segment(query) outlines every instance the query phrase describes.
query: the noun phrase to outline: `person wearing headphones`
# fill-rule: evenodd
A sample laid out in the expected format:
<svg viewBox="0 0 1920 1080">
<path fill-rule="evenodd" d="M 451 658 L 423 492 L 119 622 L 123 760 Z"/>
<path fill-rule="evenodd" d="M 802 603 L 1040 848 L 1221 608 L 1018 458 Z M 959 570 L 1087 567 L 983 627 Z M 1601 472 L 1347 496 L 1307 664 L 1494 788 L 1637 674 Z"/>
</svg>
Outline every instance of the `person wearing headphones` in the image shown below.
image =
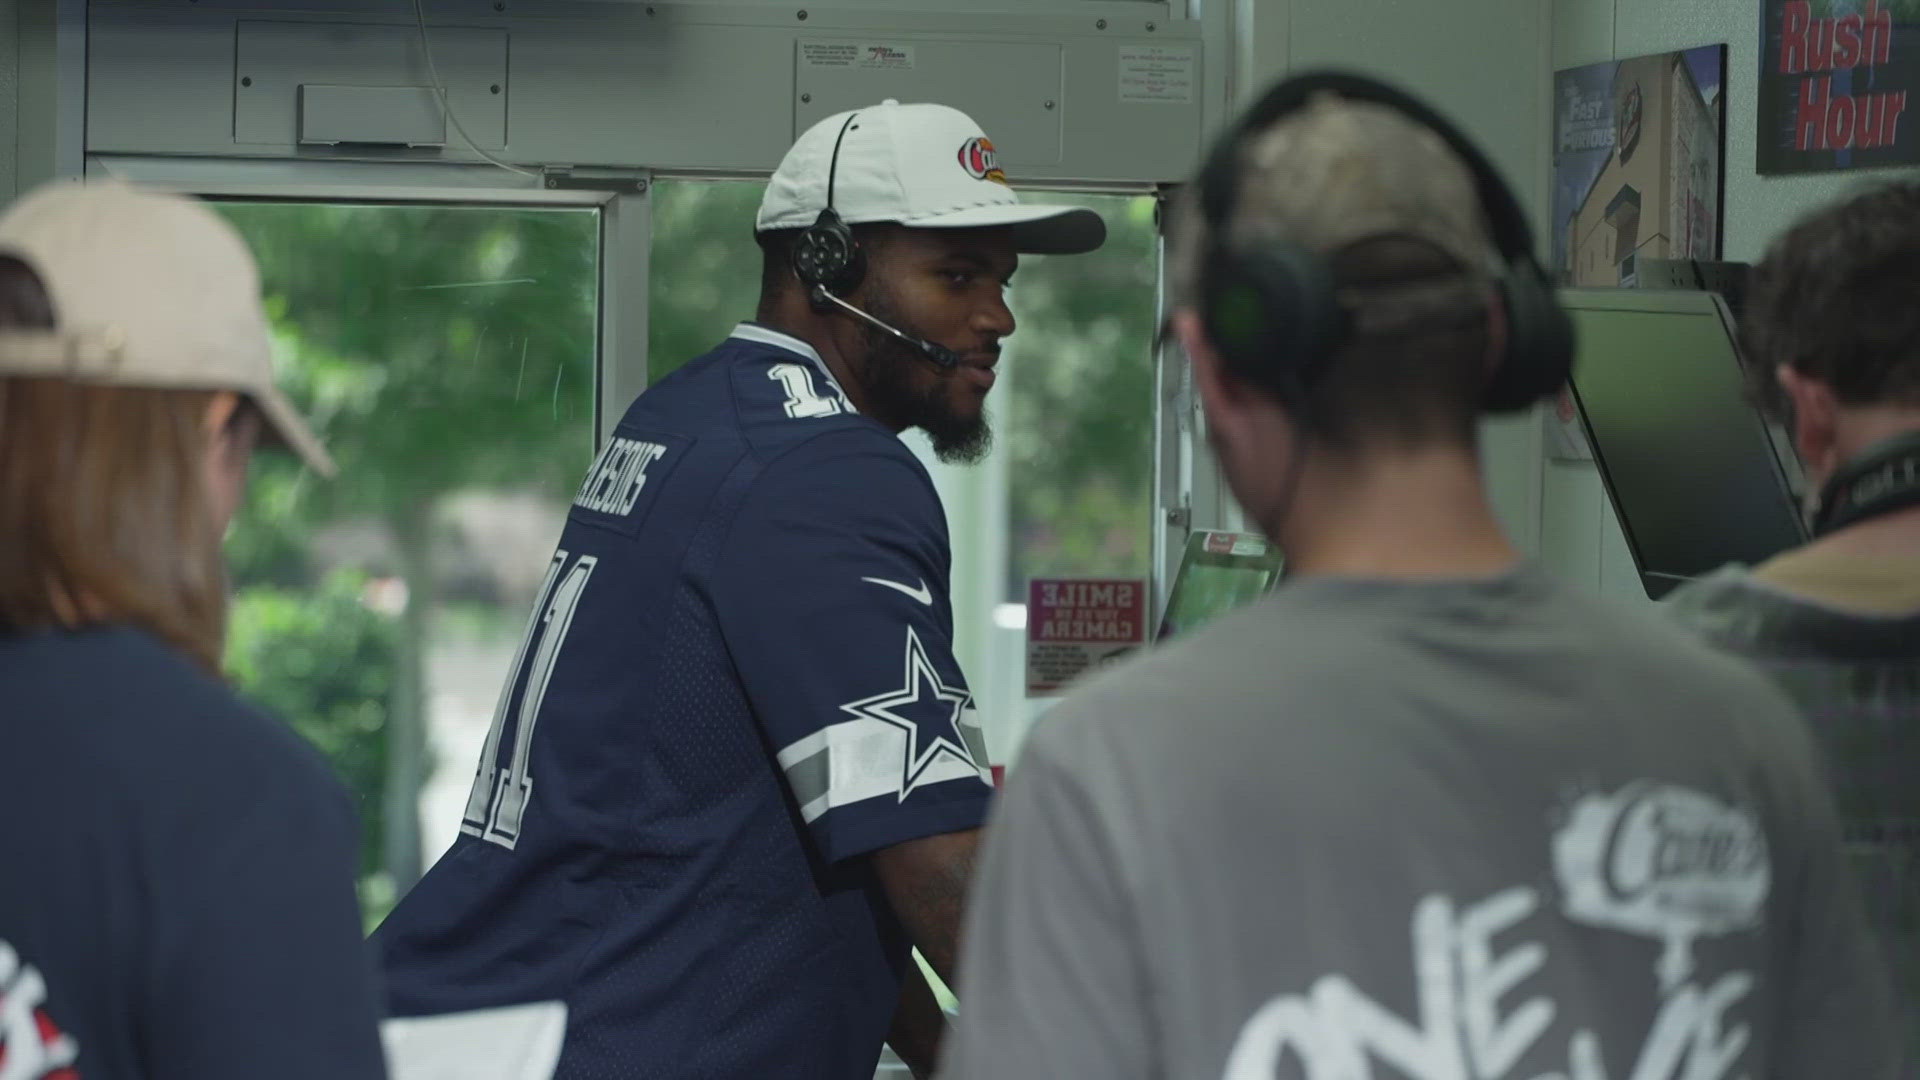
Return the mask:
<svg viewBox="0 0 1920 1080">
<path fill-rule="evenodd" d="M 1878 187 L 1809 214 L 1774 243 L 1754 272 L 1743 333 L 1758 401 L 1789 428 L 1815 493 L 1813 542 L 1752 568 L 1729 567 L 1679 588 L 1668 600 L 1670 613 L 1716 646 L 1760 665 L 1800 704 L 1812 725 L 1835 781 L 1849 853 L 1859 873 L 1869 918 L 1896 978 L 1910 1058 L 1920 1068 L 1920 965 L 1920 658 L 1920 309 L 1911 300 L 1920 284 L 1920 184 L 1903 182 Z"/>
<path fill-rule="evenodd" d="M 395 1014 L 421 1017 L 532 1001 L 561 1001 L 569 1013 L 558 1076 L 765 1077 L 871 1080 L 884 1040 L 924 1076 L 944 1019 L 909 953 L 914 945 L 948 979 L 978 834 L 992 791 L 980 725 L 953 651 L 947 521 L 928 473 L 897 435 L 920 427 L 946 460 L 974 460 L 987 448 L 986 404 L 1002 342 L 1016 328 L 1003 293 L 1021 254 L 1089 252 L 1105 239 L 1102 219 L 1084 208 L 1019 205 L 981 128 L 951 107 L 891 102 L 823 119 L 794 143 L 769 184 L 756 226 L 766 265 L 757 319 L 636 398 L 585 475 L 481 758 L 459 838 L 377 931 Z"/>
<path fill-rule="evenodd" d="M 316 472 L 331 473 L 329 458 L 272 382 L 269 328 L 253 260 L 235 230 L 195 200 L 121 185 L 61 183 L 27 194 L 0 216 L 0 762 L 0 1076 L 13 1080 L 139 1077 L 151 1080 L 378 1080 L 386 1075 L 378 1029 L 378 993 L 354 888 L 359 831 L 346 792 L 319 754 L 289 727 L 242 704 L 221 677 L 227 590 L 219 543 L 244 492 L 248 460 L 258 439 L 292 447 Z"/>
<path fill-rule="evenodd" d="M 1564 587 L 1519 554 L 1495 521 L 1474 449 L 1477 416 L 1525 409 L 1567 381 L 1572 333 L 1536 261 L 1523 210 L 1482 155 L 1437 113 L 1393 88 L 1356 76 L 1323 73 L 1279 83 L 1221 141 L 1179 207 L 1169 267 L 1173 326 L 1192 364 L 1212 443 L 1238 500 L 1286 555 L 1287 577 L 1272 595 L 1083 687 L 1034 730 L 989 830 L 965 933 L 959 1017 L 943 1075 L 958 1080 L 1039 1077 L 1415 1078 L 1892 1077 L 1884 993 L 1838 844 L 1834 805 L 1792 705 L 1758 673 L 1699 644 L 1654 612 L 1617 608 Z"/>
</svg>

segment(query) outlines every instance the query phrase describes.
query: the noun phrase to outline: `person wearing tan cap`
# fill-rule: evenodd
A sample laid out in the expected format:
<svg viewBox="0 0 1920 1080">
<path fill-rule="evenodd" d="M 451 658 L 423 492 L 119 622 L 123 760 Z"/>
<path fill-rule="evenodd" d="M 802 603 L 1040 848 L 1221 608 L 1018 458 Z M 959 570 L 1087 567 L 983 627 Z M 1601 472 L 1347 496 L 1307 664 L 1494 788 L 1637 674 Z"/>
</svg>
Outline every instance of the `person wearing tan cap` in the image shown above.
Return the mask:
<svg viewBox="0 0 1920 1080">
<path fill-rule="evenodd" d="M 129 1077 L 211 1080 L 357 1080 L 384 1077 L 374 970 L 362 942 L 354 884 L 358 830 L 344 790 L 317 753 L 290 728 L 242 703 L 220 677 L 226 586 L 219 544 L 244 491 L 247 463 L 257 441 L 288 445 L 321 474 L 333 469 L 323 449 L 272 383 L 268 328 L 253 260 L 235 232 L 198 201 L 113 184 L 54 184 L 23 197 L 0 217 L 0 1077 L 23 1080 Z"/>
<path fill-rule="evenodd" d="M 1474 442 L 1478 415 L 1523 410 L 1557 390 L 1570 372 L 1571 329 L 1535 259 L 1524 211 L 1471 141 L 1423 104 L 1375 81 L 1331 73 L 1281 82 L 1220 142 L 1179 209 L 1169 260 L 1173 320 L 1206 410 L 1209 436 L 1236 497 L 1287 558 L 1287 576 L 1274 593 L 1080 689 L 1035 728 L 988 833 L 965 934 L 950 1080 L 1081 1077 L 1258 1080 L 1564 1080 L 1892 1078 L 1885 991 L 1844 866 L 1832 797 L 1796 710 L 1760 673 L 1702 646 L 1650 609 L 1615 607 L 1557 582 L 1517 552 L 1493 516 Z"/>
</svg>

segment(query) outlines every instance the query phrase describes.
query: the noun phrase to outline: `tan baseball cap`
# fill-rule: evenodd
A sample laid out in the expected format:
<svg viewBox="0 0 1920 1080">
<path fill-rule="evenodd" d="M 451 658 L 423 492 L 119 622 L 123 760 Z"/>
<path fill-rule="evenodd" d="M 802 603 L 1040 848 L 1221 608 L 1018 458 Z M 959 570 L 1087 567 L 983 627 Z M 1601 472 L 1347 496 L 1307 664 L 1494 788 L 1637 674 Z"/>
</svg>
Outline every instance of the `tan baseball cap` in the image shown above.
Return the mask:
<svg viewBox="0 0 1920 1080">
<path fill-rule="evenodd" d="M 196 198 L 147 190 L 117 181 L 80 184 L 68 181 L 48 184 L 19 199 L 0 218 L 0 255 L 19 258 L 35 272 L 51 297 L 56 331 L 0 331 L 0 374 L 56 377 L 129 386 L 236 391 L 245 394 L 266 416 L 268 434 L 324 476 L 335 473 L 331 458 L 274 383 L 268 322 L 262 306 L 257 266 L 239 233 Z"/>
</svg>

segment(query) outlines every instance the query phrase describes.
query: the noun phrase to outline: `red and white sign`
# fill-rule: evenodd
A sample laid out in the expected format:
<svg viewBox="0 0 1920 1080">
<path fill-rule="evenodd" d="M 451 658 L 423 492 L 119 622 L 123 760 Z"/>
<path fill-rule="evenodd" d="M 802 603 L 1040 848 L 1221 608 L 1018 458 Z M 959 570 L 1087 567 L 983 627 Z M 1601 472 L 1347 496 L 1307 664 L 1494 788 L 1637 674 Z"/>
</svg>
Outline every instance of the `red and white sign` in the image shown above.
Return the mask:
<svg viewBox="0 0 1920 1080">
<path fill-rule="evenodd" d="M 1054 695 L 1082 674 L 1109 666 L 1138 649 L 1146 641 L 1147 582 L 1137 579 L 1033 579 L 1030 584 L 1027 618 L 1027 688 L 1029 697 Z"/>
</svg>

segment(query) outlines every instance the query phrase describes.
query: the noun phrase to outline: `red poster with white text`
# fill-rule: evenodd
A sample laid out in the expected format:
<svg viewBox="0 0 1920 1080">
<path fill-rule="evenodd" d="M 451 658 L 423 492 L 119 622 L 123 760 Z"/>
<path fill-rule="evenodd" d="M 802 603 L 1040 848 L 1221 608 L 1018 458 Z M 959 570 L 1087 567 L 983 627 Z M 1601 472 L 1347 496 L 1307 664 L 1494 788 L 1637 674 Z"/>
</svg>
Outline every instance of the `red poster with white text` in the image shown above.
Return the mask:
<svg viewBox="0 0 1920 1080">
<path fill-rule="evenodd" d="M 1145 643 L 1147 582 L 1137 579 L 1033 579 L 1030 583 L 1027 617 L 1027 689 L 1029 698 L 1059 694 L 1073 680 L 1121 660 Z"/>
<path fill-rule="evenodd" d="M 1878 0 L 1841 4 L 1812 0 L 1761 0 L 1756 166 L 1761 175 L 1909 164 L 1920 160 L 1920 134 L 1913 131 L 1913 112 L 1920 108 L 1920 11 L 1903 0 Z"/>
</svg>

